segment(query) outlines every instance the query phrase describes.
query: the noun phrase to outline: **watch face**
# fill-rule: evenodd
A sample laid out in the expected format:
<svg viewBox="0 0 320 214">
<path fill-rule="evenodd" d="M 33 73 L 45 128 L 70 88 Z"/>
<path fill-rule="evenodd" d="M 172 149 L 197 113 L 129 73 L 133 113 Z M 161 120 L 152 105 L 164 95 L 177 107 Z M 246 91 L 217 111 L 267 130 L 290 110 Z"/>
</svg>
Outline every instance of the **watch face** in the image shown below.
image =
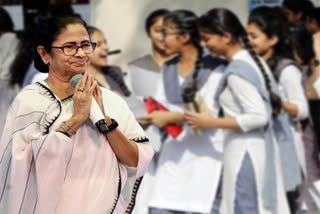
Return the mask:
<svg viewBox="0 0 320 214">
<path fill-rule="evenodd" d="M 106 134 L 109 130 L 108 131 L 108 127 L 105 119 L 101 119 L 103 120 L 100 120 L 95 124 L 100 133 Z"/>
<path fill-rule="evenodd" d="M 111 122 L 110 126 L 107 125 L 106 120 L 102 119 L 103 120 L 100 120 L 95 124 L 100 133 L 105 134 L 106 134 L 111 131 L 117 128 L 118 127 L 118 123 L 113 119 L 111 119 L 112 123 Z"/>
<path fill-rule="evenodd" d="M 103 124 L 99 125 L 99 131 L 102 133 L 107 133 L 108 132 L 108 128 L 107 124 Z"/>
</svg>

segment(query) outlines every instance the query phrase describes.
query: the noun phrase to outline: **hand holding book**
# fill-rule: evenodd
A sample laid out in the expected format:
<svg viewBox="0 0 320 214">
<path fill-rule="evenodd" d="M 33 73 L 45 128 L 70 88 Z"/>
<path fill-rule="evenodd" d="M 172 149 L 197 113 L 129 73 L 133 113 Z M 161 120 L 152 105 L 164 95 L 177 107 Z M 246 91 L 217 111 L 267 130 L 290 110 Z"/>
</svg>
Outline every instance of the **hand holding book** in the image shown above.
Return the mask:
<svg viewBox="0 0 320 214">
<path fill-rule="evenodd" d="M 175 138 L 181 133 L 183 129 L 181 125 L 172 124 L 168 124 L 168 120 L 167 117 L 171 115 L 168 114 L 168 109 L 166 109 L 166 108 L 151 97 L 148 97 L 145 101 L 145 107 L 146 109 L 149 114 L 148 115 L 144 115 L 138 116 L 135 118 L 139 121 L 145 121 L 153 124 L 164 129 L 168 134 Z"/>
</svg>

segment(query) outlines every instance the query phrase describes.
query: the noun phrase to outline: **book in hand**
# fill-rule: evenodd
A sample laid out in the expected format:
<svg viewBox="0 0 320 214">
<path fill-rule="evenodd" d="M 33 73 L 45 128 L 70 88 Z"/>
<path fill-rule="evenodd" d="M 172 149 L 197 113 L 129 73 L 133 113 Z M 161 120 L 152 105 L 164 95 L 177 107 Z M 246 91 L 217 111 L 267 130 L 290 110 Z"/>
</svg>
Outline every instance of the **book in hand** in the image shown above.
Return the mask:
<svg viewBox="0 0 320 214">
<path fill-rule="evenodd" d="M 154 99 L 151 97 L 147 97 L 145 100 L 145 107 L 148 113 L 152 113 L 154 111 L 168 111 L 168 109 L 166 108 Z M 173 137 L 174 138 L 176 138 L 183 130 L 182 126 L 174 124 L 169 124 L 163 127 L 164 131 Z"/>
</svg>

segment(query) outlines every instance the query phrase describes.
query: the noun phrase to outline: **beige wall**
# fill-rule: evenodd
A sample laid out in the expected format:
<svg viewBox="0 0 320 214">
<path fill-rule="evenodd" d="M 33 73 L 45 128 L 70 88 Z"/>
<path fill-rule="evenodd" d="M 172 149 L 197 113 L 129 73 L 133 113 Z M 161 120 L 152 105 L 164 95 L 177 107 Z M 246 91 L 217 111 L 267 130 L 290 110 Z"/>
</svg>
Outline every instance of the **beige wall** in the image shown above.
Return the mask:
<svg viewBox="0 0 320 214">
<path fill-rule="evenodd" d="M 318 8 L 320 5 L 320 0 L 312 0 L 312 3 L 313 1 Z"/>
<path fill-rule="evenodd" d="M 185 9 L 189 9 L 200 15 L 212 8 L 217 7 L 224 7 L 232 9 L 241 19 L 244 23 L 247 16 L 247 0 L 90 0 L 91 8 L 91 24 L 103 30 L 112 49 L 116 49 L 120 48 L 123 52 L 119 55 L 110 57 L 110 62 L 123 66 L 124 71 L 126 68 L 126 64 L 132 60 L 149 52 L 150 52 L 150 45 L 144 31 L 144 25 L 145 19 L 150 12 L 159 8 L 167 8 L 172 10 L 184 8 Z"/>
</svg>

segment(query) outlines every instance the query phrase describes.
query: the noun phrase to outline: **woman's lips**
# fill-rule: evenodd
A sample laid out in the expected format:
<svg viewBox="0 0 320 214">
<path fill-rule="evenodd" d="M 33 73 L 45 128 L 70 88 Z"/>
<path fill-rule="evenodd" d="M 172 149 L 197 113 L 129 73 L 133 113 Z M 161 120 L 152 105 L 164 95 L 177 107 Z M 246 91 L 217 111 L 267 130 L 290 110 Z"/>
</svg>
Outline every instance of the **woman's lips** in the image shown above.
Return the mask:
<svg viewBox="0 0 320 214">
<path fill-rule="evenodd" d="M 98 56 L 101 58 L 105 59 L 109 56 L 107 54 L 102 54 Z"/>
<path fill-rule="evenodd" d="M 74 64 L 82 66 L 86 65 L 87 61 L 76 61 L 78 62 L 74 62 Z"/>
</svg>

